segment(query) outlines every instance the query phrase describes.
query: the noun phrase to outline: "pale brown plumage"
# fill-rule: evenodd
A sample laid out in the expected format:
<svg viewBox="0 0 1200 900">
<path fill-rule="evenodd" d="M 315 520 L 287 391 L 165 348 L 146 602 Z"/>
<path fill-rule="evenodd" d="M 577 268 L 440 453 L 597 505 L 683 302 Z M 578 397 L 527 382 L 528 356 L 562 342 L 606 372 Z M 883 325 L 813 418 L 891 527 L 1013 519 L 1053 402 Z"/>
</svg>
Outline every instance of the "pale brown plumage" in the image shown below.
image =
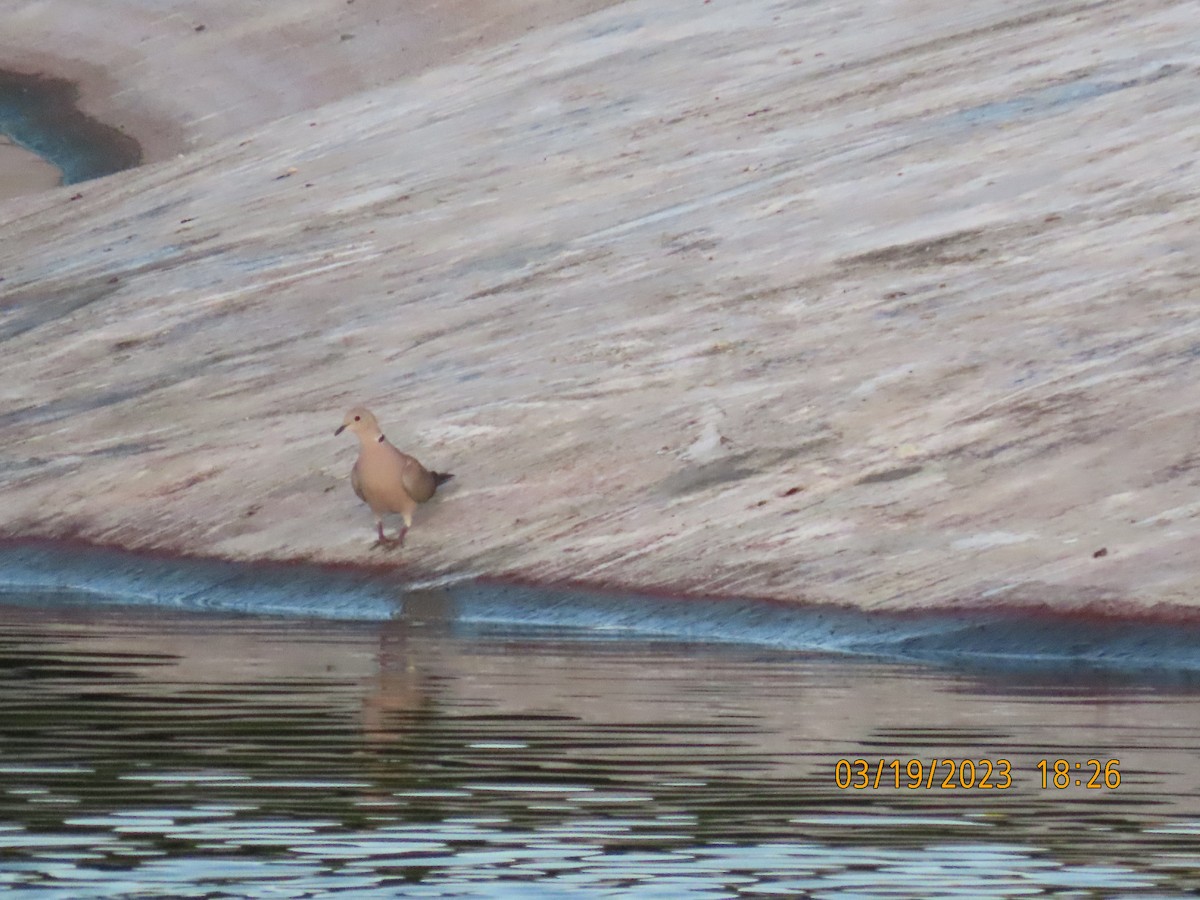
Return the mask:
<svg viewBox="0 0 1200 900">
<path fill-rule="evenodd" d="M 417 505 L 430 500 L 439 485 L 452 478 L 452 474 L 429 471 L 415 458 L 400 451 L 385 439 L 373 414 L 365 408 L 357 407 L 347 413 L 342 425 L 335 432 L 335 437 L 347 429 L 353 432 L 360 441 L 359 455 L 351 472 L 351 484 L 357 496 L 369 506 L 376 517 L 379 540 L 381 544 L 398 543 L 402 545 Z M 383 516 L 390 513 L 403 515 L 404 525 L 396 539 L 386 538 L 383 529 Z"/>
</svg>

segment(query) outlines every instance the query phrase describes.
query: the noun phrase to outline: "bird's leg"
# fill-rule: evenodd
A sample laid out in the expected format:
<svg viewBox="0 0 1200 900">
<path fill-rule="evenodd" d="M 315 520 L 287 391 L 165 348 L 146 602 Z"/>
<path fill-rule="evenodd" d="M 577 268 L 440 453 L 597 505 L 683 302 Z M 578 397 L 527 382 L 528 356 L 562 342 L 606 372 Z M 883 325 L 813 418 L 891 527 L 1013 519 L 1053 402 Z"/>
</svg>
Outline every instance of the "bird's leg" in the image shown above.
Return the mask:
<svg viewBox="0 0 1200 900">
<path fill-rule="evenodd" d="M 385 535 L 384 531 L 383 516 L 377 517 L 377 531 L 378 539 L 374 547 L 386 547 L 403 546 L 405 538 L 411 524 L 411 515 L 405 515 L 404 520 L 404 525 L 400 529 L 396 537 L 392 538 Z"/>
<path fill-rule="evenodd" d="M 382 517 L 377 520 L 377 528 L 378 540 L 375 546 L 389 547 L 396 543 L 395 539 L 389 538 L 385 535 L 383 525 Z M 401 537 L 401 544 L 402 542 L 402 535 Z"/>
<path fill-rule="evenodd" d="M 404 540 L 407 533 L 412 524 L 412 516 L 411 511 L 403 513 L 403 526 L 400 530 L 397 539 L 399 544 L 403 547 Z"/>
</svg>

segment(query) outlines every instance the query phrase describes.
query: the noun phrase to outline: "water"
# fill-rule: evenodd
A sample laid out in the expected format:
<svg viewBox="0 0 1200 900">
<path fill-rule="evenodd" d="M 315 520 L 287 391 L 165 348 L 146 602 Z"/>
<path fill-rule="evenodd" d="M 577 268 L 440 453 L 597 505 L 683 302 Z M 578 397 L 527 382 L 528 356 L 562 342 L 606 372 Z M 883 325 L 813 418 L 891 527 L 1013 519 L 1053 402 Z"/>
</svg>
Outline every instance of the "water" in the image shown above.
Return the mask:
<svg viewBox="0 0 1200 900">
<path fill-rule="evenodd" d="M 9 588 L 0 599 L 0 883 L 15 897 L 428 897 L 1107 897 L 1184 896 L 1200 888 L 1200 696 L 1188 684 L 1116 669 L 1071 675 L 938 667 L 866 657 L 618 635 L 598 640 L 585 629 L 551 629 L 430 615 L 429 605 L 394 606 L 392 618 L 368 621 L 181 611 L 146 589 L 135 607 L 72 594 Z M 872 766 L 914 760 L 1010 761 L 1011 787 L 973 790 L 894 786 L 890 767 L 878 787 L 840 788 L 838 761 L 863 758 Z M 1079 761 L 1065 789 L 1041 788 L 1040 759 Z M 1084 788 L 1091 758 L 1118 761 L 1119 787 Z"/>
<path fill-rule="evenodd" d="M 41 75 L 14 72 L 0 69 L 0 134 L 6 135 L 19 145 L 43 158 L 61 170 L 63 184 L 73 184 L 141 165 L 143 152 L 136 140 L 118 129 L 95 120 L 80 111 L 76 105 L 79 91 L 74 83 Z"/>
</svg>

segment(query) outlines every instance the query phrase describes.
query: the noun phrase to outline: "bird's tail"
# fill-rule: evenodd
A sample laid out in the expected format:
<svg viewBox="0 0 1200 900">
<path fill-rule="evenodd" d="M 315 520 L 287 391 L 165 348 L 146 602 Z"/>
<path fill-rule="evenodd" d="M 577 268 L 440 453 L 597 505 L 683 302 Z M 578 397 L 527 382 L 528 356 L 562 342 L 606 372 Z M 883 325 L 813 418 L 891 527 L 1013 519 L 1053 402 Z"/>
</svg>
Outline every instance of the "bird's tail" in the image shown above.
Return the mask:
<svg viewBox="0 0 1200 900">
<path fill-rule="evenodd" d="M 436 471 L 431 473 L 435 482 L 435 487 L 440 486 L 455 477 L 453 473 L 441 473 Z"/>
</svg>

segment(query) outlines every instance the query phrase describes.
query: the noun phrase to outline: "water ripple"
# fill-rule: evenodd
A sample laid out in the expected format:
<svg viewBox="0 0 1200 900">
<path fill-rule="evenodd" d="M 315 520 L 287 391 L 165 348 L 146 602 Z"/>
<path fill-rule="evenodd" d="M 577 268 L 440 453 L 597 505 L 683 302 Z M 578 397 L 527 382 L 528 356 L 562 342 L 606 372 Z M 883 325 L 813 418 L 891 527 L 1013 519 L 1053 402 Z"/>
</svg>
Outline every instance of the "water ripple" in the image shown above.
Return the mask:
<svg viewBox="0 0 1200 900">
<path fill-rule="evenodd" d="M 465 633 L 453 619 L 439 625 L 233 617 L 94 605 L 42 606 L 29 597 L 0 611 L 0 885 L 41 897 L 305 897 L 338 891 L 367 896 L 908 897 L 1026 897 L 1061 893 L 1186 895 L 1200 886 L 1191 861 L 1200 821 L 1200 696 L 1174 686 L 1097 682 L 1054 695 L 1055 676 L 1041 682 L 862 659 L 659 641 L 586 641 L 547 632 Z M 1009 758 L 1014 782 L 1010 791 L 838 789 L 837 759 Z M 1041 787 L 1038 759 L 1121 758 L 1122 785 L 1116 790 Z"/>
</svg>

